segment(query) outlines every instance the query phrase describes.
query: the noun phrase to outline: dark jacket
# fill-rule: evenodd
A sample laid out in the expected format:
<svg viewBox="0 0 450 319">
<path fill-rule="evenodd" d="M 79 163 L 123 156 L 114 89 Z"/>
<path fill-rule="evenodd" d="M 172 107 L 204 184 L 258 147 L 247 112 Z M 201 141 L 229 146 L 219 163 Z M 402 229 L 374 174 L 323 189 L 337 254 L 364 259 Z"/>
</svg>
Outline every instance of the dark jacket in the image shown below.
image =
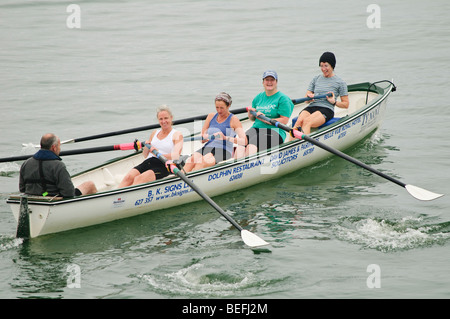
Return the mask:
<svg viewBox="0 0 450 319">
<path fill-rule="evenodd" d="M 32 195 L 37 195 L 42 196 L 45 191 L 47 191 L 49 196 L 75 197 L 75 189 L 65 165 L 62 161 L 62 159 L 50 150 L 39 150 L 34 156 L 23 163 L 20 170 L 19 185 L 20 192 Z M 42 170 L 43 176 L 40 175 L 39 162 L 42 162 Z M 43 189 L 45 185 L 46 190 Z"/>
</svg>

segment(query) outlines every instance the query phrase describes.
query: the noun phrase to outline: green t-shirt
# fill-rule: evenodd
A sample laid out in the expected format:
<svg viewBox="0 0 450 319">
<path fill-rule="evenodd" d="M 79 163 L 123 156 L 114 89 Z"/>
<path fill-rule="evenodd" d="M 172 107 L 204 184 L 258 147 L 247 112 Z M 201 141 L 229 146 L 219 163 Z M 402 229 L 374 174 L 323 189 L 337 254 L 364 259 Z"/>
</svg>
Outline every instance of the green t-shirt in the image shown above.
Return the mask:
<svg viewBox="0 0 450 319">
<path fill-rule="evenodd" d="M 278 118 L 282 116 L 290 117 L 293 111 L 294 105 L 290 98 L 282 92 L 278 91 L 277 93 L 271 96 L 267 96 L 265 92 L 262 92 L 255 97 L 252 102 L 252 107 L 258 111 L 263 113 L 266 117 L 271 118 Z M 285 131 L 270 124 L 267 124 L 257 119 L 256 119 L 252 127 L 257 128 L 267 128 L 276 130 L 284 140 L 286 136 Z"/>
</svg>

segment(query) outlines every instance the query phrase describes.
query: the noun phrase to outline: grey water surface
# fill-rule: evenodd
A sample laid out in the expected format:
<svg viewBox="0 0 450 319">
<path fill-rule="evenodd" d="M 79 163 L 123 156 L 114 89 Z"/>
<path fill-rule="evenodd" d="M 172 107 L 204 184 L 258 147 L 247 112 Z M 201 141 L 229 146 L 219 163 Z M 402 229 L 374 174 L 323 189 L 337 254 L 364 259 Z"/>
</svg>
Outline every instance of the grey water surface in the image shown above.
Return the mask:
<svg viewBox="0 0 450 319">
<path fill-rule="evenodd" d="M 9 193 L 17 192 L 20 163 L 0 163 L 0 298 L 208 298 L 293 299 L 316 298 L 450 298 L 450 213 L 449 160 L 450 156 L 448 84 L 450 80 L 448 1 L 378 1 L 374 7 L 371 1 L 234 1 L 181 0 L 157 1 L 31 1 L 3 0 L 0 5 L 0 59 L 1 157 L 29 154 L 36 150 L 30 144 L 36 144 L 45 132 L 54 132 L 64 140 L 157 123 L 155 109 L 163 103 L 171 106 L 177 119 L 214 112 L 214 95 L 224 90 L 233 96 L 233 108 L 246 107 L 262 88 L 261 75 L 267 69 L 275 69 L 279 76 L 279 89 L 292 98 L 302 98 L 313 75 L 321 73 L 317 63 L 323 51 L 333 51 L 337 56 L 336 73 L 348 83 L 393 80 L 399 89 L 389 97 L 385 121 L 381 129 L 346 153 L 401 181 L 446 195 L 436 201 L 422 202 L 414 199 L 403 188 L 336 157 L 289 175 L 242 190 L 215 197 L 215 201 L 239 223 L 271 243 L 269 251 L 255 252 L 244 245 L 235 229 L 206 203 L 199 202 L 97 226 L 42 237 L 26 242 L 15 238 L 16 223 L 6 202 Z M 72 175 L 123 154 L 98 153 L 66 157 L 64 161 Z M 147 138 L 150 132 L 140 132 L 64 146 L 63 150 L 121 143 Z"/>
</svg>

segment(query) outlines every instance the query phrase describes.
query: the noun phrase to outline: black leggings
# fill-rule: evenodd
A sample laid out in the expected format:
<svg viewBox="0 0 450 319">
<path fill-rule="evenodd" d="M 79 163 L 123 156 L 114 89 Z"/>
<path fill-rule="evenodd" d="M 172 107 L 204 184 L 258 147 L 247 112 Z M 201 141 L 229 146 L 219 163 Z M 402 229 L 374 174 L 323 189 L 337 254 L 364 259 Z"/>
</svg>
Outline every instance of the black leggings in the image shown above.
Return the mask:
<svg viewBox="0 0 450 319">
<path fill-rule="evenodd" d="M 310 112 L 308 113 L 312 114 L 317 111 L 321 112 L 322 114 L 325 118 L 325 122 L 329 121 L 330 120 L 334 117 L 334 111 L 328 108 L 324 107 L 313 106 L 309 106 L 302 110 L 302 112 L 305 111 Z"/>
<path fill-rule="evenodd" d="M 133 168 L 137 169 L 141 174 L 144 172 L 148 170 L 152 170 L 155 174 L 157 180 L 165 177 L 169 175 L 169 172 L 167 168 L 163 162 L 155 157 L 150 157 L 142 162 L 142 163 Z"/>
<path fill-rule="evenodd" d="M 210 153 L 214 156 L 216 163 L 216 164 L 222 161 L 227 160 L 232 157 L 232 154 L 226 150 L 222 148 L 205 146 L 200 149 L 195 152 L 197 152 L 203 155 L 203 156 L 209 153 Z"/>
</svg>

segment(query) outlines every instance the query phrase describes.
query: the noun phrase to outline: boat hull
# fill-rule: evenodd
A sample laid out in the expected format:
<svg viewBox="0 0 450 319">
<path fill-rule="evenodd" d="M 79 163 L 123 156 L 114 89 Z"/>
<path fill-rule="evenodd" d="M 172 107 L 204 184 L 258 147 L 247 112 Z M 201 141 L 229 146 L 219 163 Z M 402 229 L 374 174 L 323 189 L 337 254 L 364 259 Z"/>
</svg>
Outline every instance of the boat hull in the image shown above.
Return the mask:
<svg viewBox="0 0 450 319">
<path fill-rule="evenodd" d="M 30 238 L 108 222 L 201 200 L 199 195 L 178 177 L 173 175 L 168 178 L 145 184 L 118 189 L 114 189 L 115 185 L 128 170 L 142 160 L 141 154 L 136 154 L 74 176 L 73 181 L 76 186 L 86 180 L 95 180 L 97 185 L 101 184 L 105 190 L 95 194 L 69 199 L 50 200 L 42 198 L 29 198 L 28 203 L 30 226 Z M 330 153 L 306 141 L 297 139 L 280 146 L 245 158 L 223 162 L 210 168 L 189 173 L 187 177 L 208 195 L 212 197 L 241 189 L 285 175 L 314 164 L 330 156 Z M 363 107 L 357 107 L 366 92 L 351 94 L 351 102 L 355 110 L 335 123 L 310 134 L 316 139 L 334 148 L 342 151 L 361 141 L 379 127 L 385 115 L 387 98 L 390 92 L 390 88 L 370 93 L 372 102 Z M 10 205 L 15 218 L 19 220 L 21 194 L 12 194 L 7 201 Z M 294 111 L 293 116 L 298 115 L 298 109 Z M 191 148 L 196 149 L 197 145 L 191 145 Z M 252 123 L 246 123 L 247 128 Z M 116 173 L 120 171 L 122 175 Z"/>
</svg>

